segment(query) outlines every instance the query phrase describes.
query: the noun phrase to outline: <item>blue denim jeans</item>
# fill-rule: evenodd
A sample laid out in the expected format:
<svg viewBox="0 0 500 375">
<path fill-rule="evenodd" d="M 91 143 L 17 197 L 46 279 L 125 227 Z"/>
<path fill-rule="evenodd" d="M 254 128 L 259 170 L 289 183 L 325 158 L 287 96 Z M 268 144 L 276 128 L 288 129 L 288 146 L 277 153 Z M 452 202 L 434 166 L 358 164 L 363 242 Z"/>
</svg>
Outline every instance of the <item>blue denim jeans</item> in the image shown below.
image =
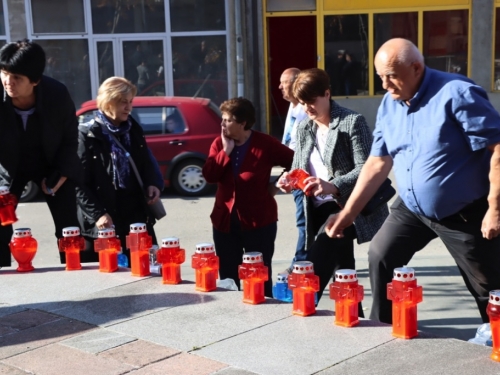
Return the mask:
<svg viewBox="0 0 500 375">
<path fill-rule="evenodd" d="M 298 230 L 298 238 L 295 255 L 292 264 L 296 261 L 301 261 L 306 260 L 307 253 L 305 248 L 306 234 L 305 222 L 304 199 L 304 195 L 303 190 L 297 189 L 292 191 L 293 196 L 295 201 L 296 209 L 296 226 Z"/>
</svg>

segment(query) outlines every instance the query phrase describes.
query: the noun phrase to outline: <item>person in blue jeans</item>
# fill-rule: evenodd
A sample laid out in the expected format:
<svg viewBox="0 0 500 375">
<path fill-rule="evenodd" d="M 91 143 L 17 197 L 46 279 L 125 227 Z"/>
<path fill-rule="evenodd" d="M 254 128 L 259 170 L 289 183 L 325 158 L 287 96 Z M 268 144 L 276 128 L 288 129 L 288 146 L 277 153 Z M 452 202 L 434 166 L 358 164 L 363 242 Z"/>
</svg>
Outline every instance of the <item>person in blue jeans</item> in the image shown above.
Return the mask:
<svg viewBox="0 0 500 375">
<path fill-rule="evenodd" d="M 297 126 L 302 120 L 307 119 L 307 116 L 297 99 L 293 96 L 292 89 L 295 79 L 300 72 L 299 68 L 289 68 L 282 72 L 280 79 L 280 84 L 279 89 L 281 90 L 283 97 L 286 101 L 290 102 L 290 106 L 287 114 L 282 142 L 290 148 L 295 151 L 296 137 L 296 132 Z M 296 207 L 296 224 L 298 231 L 298 238 L 295 255 L 292 262 L 306 260 L 305 239 L 305 217 L 303 203 L 303 192 L 299 189 L 293 191 L 293 195 Z M 286 271 L 291 274 L 291 265 Z"/>
</svg>

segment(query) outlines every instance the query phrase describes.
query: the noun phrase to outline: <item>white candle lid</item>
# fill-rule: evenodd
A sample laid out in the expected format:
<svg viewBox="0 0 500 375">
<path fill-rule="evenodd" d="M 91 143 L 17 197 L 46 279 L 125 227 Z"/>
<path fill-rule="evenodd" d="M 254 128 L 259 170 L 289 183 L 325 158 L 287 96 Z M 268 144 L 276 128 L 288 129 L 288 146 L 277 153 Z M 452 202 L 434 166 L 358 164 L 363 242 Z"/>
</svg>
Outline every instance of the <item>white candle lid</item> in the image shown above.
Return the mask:
<svg viewBox="0 0 500 375">
<path fill-rule="evenodd" d="M 496 305 L 500 305 L 500 290 L 494 290 L 489 292 L 489 303 Z"/>
<path fill-rule="evenodd" d="M 300 262 L 295 262 L 293 265 L 293 273 L 299 274 L 303 274 L 314 273 L 314 266 L 312 262 L 306 261 L 298 261 Z"/>
<path fill-rule="evenodd" d="M 410 281 L 415 280 L 415 273 L 414 269 L 406 266 L 402 266 L 404 267 L 394 269 L 393 278 L 393 280 L 402 281 Z"/>
<path fill-rule="evenodd" d="M 98 238 L 112 238 L 116 236 L 115 229 L 111 228 L 105 228 L 103 229 L 99 229 L 98 232 Z"/>
<path fill-rule="evenodd" d="M 262 253 L 258 252 L 248 252 L 243 255 L 243 263 L 256 263 L 263 262 L 263 257 Z"/>
<path fill-rule="evenodd" d="M 162 247 L 165 248 L 175 248 L 179 247 L 180 243 L 179 238 L 175 237 L 168 237 L 162 239 Z"/>
<path fill-rule="evenodd" d="M 196 245 L 196 249 L 195 252 L 199 254 L 204 254 L 211 253 L 215 252 L 214 245 L 211 243 L 201 243 Z"/>
<path fill-rule="evenodd" d="M 135 223 L 130 225 L 130 233 L 142 233 L 147 232 L 146 225 L 145 223 Z"/>
<path fill-rule="evenodd" d="M 66 227 L 65 229 L 64 227 L 62 231 L 63 237 L 67 237 L 78 236 L 80 235 L 80 228 L 78 227 Z"/>
<path fill-rule="evenodd" d="M 335 281 L 344 283 L 357 281 L 357 274 L 355 270 L 345 269 L 340 269 L 342 270 L 337 270 L 335 273 Z"/>
<path fill-rule="evenodd" d="M 31 230 L 30 228 L 18 228 L 14 230 L 14 238 L 18 238 L 29 237 L 32 235 Z"/>
</svg>

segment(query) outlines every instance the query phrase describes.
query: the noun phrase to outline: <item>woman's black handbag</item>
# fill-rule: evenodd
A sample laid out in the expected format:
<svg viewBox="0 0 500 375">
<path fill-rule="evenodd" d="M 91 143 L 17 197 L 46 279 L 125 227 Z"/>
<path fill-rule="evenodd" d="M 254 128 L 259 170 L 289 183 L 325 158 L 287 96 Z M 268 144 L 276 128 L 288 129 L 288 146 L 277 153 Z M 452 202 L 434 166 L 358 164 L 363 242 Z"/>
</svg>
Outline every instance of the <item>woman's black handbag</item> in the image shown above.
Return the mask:
<svg viewBox="0 0 500 375">
<path fill-rule="evenodd" d="M 378 208 L 385 204 L 395 195 L 396 191 L 392 186 L 391 181 L 388 177 L 386 179 L 374 195 L 365 206 L 361 212 L 361 215 L 368 216 L 375 212 Z"/>
</svg>

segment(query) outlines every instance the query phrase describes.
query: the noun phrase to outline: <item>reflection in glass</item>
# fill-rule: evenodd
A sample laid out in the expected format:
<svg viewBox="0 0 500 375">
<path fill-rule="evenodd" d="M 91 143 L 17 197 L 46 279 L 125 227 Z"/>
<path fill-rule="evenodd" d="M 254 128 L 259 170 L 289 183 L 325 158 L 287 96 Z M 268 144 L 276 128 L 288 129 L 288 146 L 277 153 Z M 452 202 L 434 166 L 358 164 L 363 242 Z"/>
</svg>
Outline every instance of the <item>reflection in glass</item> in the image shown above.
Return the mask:
<svg viewBox="0 0 500 375">
<path fill-rule="evenodd" d="M 46 66 L 44 74 L 58 80 L 66 85 L 76 106 L 79 107 L 81 103 L 91 99 L 90 72 L 88 54 L 88 43 L 86 39 L 75 39 L 73 40 L 37 40 L 37 43 L 41 45 L 46 54 Z"/>
<path fill-rule="evenodd" d="M 83 0 L 68 0 L 64 1 L 58 0 L 31 0 L 34 33 L 66 33 L 85 32 L 83 3 Z M 2 21 L 3 23 L 3 14 Z"/>
<path fill-rule="evenodd" d="M 197 31 L 220 30 L 226 30 L 225 19 L 225 0 L 193 0 L 189 1 L 183 0 L 170 0 L 170 9 L 171 31 Z"/>
<path fill-rule="evenodd" d="M 3 3 L 4 2 L 0 1 L 0 35 L 6 35 L 6 29 L 4 19 L 4 10 Z M 0 42 L 2 46 L 5 42 L 3 41 L 0 41 Z"/>
<path fill-rule="evenodd" d="M 468 10 L 452 10 L 446 11 L 424 12 L 424 43 L 423 48 L 426 65 L 432 68 L 444 71 L 467 75 L 468 43 Z"/>
<path fill-rule="evenodd" d="M 374 14 L 374 52 L 376 53 L 383 43 L 393 38 L 404 38 L 410 40 L 416 45 L 418 45 L 418 12 L 408 12 L 406 13 L 392 13 Z M 382 83 L 375 71 L 374 78 L 374 95 L 386 93 L 382 87 Z"/>
<path fill-rule="evenodd" d="M 114 76 L 114 67 L 113 44 L 110 40 L 106 42 L 97 42 L 97 50 L 98 68 L 98 72 L 99 86 L 108 78 Z"/>
<path fill-rule="evenodd" d="M 494 90 L 500 91 L 500 8 L 495 8 L 496 15 L 495 22 L 495 45 L 494 56 L 495 60 L 494 65 Z"/>
<path fill-rule="evenodd" d="M 358 15 L 343 15 L 325 16 L 325 69 L 330 76 L 332 95 L 337 96 L 368 95 L 368 17 L 365 13 Z"/>
<path fill-rule="evenodd" d="M 293 11 L 312 10 L 316 10 L 316 0 L 296 0 L 292 1 L 288 0 L 267 0 L 266 10 L 267 12 L 282 11 Z"/>
<path fill-rule="evenodd" d="M 165 32 L 165 9 L 164 0 L 143 0 L 139 1 L 121 0 L 91 0 L 92 24 L 94 33 L 101 34 L 134 33 L 157 32 Z"/>
<path fill-rule="evenodd" d="M 205 36 L 201 37 L 176 37 L 172 38 L 172 53 L 173 59 L 172 63 L 174 79 L 174 95 L 179 96 L 191 96 L 206 97 L 211 99 L 218 104 L 227 99 L 228 92 L 227 73 L 226 42 L 226 36 Z"/>
<path fill-rule="evenodd" d="M 157 74 L 164 72 L 163 51 L 163 41 L 125 41 L 123 44 L 123 58 L 125 73 L 125 77 L 137 86 L 138 92 L 137 96 L 154 95 L 165 96 L 165 83 L 163 74 Z"/>
</svg>

